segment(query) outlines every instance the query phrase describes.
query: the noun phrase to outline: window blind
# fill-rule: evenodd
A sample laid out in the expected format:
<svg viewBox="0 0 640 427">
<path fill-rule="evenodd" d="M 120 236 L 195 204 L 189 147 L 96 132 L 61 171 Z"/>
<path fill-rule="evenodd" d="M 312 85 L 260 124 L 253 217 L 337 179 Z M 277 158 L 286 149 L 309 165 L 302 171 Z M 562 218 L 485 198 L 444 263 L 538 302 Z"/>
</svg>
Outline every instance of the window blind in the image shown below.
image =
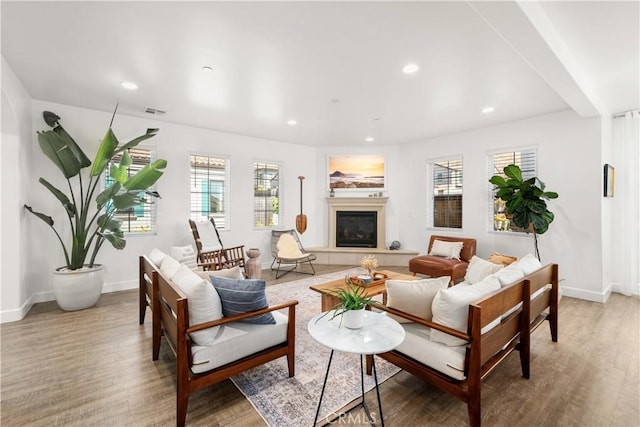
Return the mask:
<svg viewBox="0 0 640 427">
<path fill-rule="evenodd" d="M 230 162 L 228 159 L 199 155 L 190 155 L 190 219 L 198 221 L 203 221 L 213 216 L 217 229 L 229 229 L 229 192 L 228 181 Z"/>
<path fill-rule="evenodd" d="M 427 169 L 427 221 L 428 227 L 441 228 L 451 228 L 462 229 L 462 223 L 463 175 L 463 161 L 461 157 L 442 160 L 429 163 Z"/>
<path fill-rule="evenodd" d="M 279 197 L 280 185 L 280 166 L 276 164 L 264 162 L 254 162 L 254 227 L 259 228 L 272 228 L 279 225 L 280 217 L 280 201 Z"/>
</svg>

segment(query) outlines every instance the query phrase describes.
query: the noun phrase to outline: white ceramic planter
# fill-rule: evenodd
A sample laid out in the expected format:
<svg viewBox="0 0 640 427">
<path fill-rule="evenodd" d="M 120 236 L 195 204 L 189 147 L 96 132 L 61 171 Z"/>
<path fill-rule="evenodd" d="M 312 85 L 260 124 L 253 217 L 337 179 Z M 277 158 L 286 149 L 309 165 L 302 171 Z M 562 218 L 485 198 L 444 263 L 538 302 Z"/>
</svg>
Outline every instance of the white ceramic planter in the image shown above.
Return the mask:
<svg viewBox="0 0 640 427">
<path fill-rule="evenodd" d="M 58 269 L 53 272 L 53 276 L 52 285 L 56 300 L 61 309 L 68 311 L 80 310 L 91 307 L 97 303 L 102 291 L 104 280 L 104 267 L 101 265 L 95 265 L 91 268 L 85 267 L 79 270 L 71 270 L 61 271 Z"/>
<path fill-rule="evenodd" d="M 365 323 L 365 318 L 364 316 L 365 312 L 365 308 L 358 310 L 348 310 L 342 314 L 342 321 L 344 326 L 351 329 L 358 329 L 363 327 Z"/>
</svg>

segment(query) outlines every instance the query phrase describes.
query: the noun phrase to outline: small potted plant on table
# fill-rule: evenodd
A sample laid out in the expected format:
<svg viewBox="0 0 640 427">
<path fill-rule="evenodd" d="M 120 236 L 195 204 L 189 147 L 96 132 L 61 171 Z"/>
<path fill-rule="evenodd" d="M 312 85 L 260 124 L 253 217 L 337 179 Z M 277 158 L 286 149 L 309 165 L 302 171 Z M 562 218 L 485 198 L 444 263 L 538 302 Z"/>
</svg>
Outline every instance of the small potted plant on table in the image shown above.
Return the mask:
<svg viewBox="0 0 640 427">
<path fill-rule="evenodd" d="M 374 306 L 380 303 L 367 295 L 366 288 L 353 284 L 349 277 L 345 277 L 345 288 L 335 289 L 331 291 L 336 298 L 341 301 L 335 305 L 331 311 L 327 311 L 324 315 L 318 318 L 318 320 L 330 313 L 333 313 L 331 319 L 341 316 L 341 325 L 351 329 L 358 329 L 364 326 L 364 312 L 367 307 Z"/>
</svg>

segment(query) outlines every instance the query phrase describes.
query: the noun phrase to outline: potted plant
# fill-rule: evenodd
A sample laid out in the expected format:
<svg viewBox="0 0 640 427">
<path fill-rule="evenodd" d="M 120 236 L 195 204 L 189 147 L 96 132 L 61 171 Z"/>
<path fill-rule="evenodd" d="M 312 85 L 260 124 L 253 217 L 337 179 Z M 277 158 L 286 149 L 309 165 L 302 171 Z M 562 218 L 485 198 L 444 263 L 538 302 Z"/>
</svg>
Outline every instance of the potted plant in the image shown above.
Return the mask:
<svg viewBox="0 0 640 427">
<path fill-rule="evenodd" d="M 504 167 L 504 174 L 508 177 L 505 179 L 499 175 L 492 176 L 489 181 L 495 185 L 496 191 L 495 198 L 504 201 L 507 213 L 511 218 L 512 223 L 525 230 L 526 233 L 533 232 L 536 257 L 540 260 L 537 235 L 545 233 L 554 219 L 554 214 L 548 210 L 546 200 L 557 199 L 558 193 L 545 191 L 545 185 L 539 178 L 535 177 L 523 181 L 521 168 L 514 164 Z"/>
<path fill-rule="evenodd" d="M 330 291 L 340 302 L 315 321 L 319 320 L 328 314 L 333 312 L 331 320 L 341 315 L 341 326 L 344 322 L 345 327 L 352 329 L 358 329 L 364 326 L 364 312 L 367 306 L 374 306 L 380 303 L 371 297 L 366 295 L 366 288 L 354 284 L 348 276 L 345 279 L 345 288 L 334 289 Z"/>
<path fill-rule="evenodd" d="M 128 169 L 132 162 L 128 149 L 135 147 L 141 142 L 154 136 L 159 129 L 147 129 L 146 133 L 124 144 L 120 145 L 111 127 L 115 113 L 92 163 L 79 146 L 60 124 L 60 116 L 45 110 L 42 117 L 51 130 L 36 132 L 41 150 L 60 170 L 67 182 L 67 192 L 61 190 L 42 177 L 38 180 L 60 203 L 68 219 L 71 234 L 67 243 L 56 228 L 52 217 L 36 211 L 25 203 L 24 207 L 51 227 L 62 247 L 66 264 L 54 271 L 53 288 L 58 303 L 63 310 L 76 310 L 89 307 L 96 303 L 102 291 L 103 277 L 103 266 L 95 263 L 96 257 L 106 240 L 116 249 L 121 250 L 126 244 L 120 222 L 113 217 L 117 211 L 124 211 L 146 203 L 151 203 L 150 198 L 160 198 L 158 192 L 148 190 L 162 175 L 167 164 L 166 160 L 159 159 L 144 167 L 132 176 L 128 176 Z M 99 185 L 102 175 L 108 170 L 113 182 L 104 189 Z M 112 159 L 117 156 L 121 158 L 117 165 Z"/>
</svg>

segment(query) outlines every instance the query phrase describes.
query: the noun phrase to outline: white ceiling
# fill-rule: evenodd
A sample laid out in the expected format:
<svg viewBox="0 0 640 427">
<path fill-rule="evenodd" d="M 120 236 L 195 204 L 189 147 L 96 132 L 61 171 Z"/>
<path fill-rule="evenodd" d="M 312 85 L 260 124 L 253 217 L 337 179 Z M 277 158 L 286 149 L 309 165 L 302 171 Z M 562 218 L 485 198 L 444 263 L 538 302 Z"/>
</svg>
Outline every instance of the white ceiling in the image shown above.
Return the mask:
<svg viewBox="0 0 640 427">
<path fill-rule="evenodd" d="M 1 2 L 2 54 L 34 99 L 109 111 L 120 101 L 119 113 L 149 118 L 145 106 L 168 111 L 159 120 L 295 143 L 320 146 L 338 145 L 397 144 L 572 108 L 583 115 L 608 114 L 640 107 L 640 8 L 637 2 L 120 2 Z M 400 69 L 410 61 L 421 67 L 415 75 L 404 75 Z M 136 82 L 140 89 L 130 92 L 119 86 L 124 79 Z M 490 104 L 496 112 L 486 115 L 479 111 Z M 291 117 L 299 122 L 295 127 L 285 124 Z M 363 141 L 368 135 L 376 139 L 372 144 Z M 213 72 L 201 70 L 208 65 Z"/>
</svg>

